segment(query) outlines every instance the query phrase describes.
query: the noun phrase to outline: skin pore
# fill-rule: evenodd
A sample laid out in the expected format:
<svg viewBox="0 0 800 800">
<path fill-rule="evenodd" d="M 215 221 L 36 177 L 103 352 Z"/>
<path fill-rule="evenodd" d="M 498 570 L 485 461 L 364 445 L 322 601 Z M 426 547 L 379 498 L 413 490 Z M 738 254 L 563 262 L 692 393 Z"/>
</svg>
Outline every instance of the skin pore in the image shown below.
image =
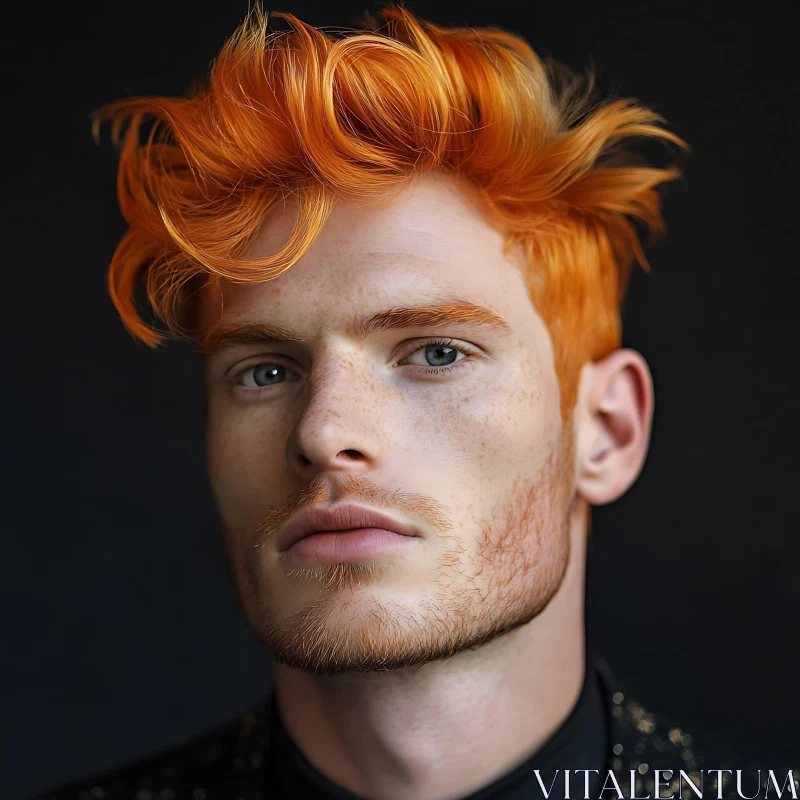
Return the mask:
<svg viewBox="0 0 800 800">
<path fill-rule="evenodd" d="M 272 654 L 278 703 L 288 733 L 319 772 L 354 793 L 377 800 L 452 800 L 491 783 L 539 749 L 571 712 L 584 679 L 584 568 L 590 506 L 613 501 L 635 481 L 646 456 L 653 407 L 652 384 L 646 362 L 636 351 L 618 350 L 599 362 L 584 365 L 572 419 L 562 426 L 552 340 L 528 295 L 516 257 L 502 257 L 503 234 L 489 225 L 456 178 L 435 173 L 414 182 L 403 195 L 382 209 L 339 204 L 307 253 L 285 273 L 263 284 L 223 284 L 221 294 L 207 298 L 202 317 L 207 331 L 228 333 L 206 357 L 208 467 L 232 573 L 247 620 Z M 283 527 L 300 509 L 345 502 L 376 509 L 413 526 L 419 536 L 398 550 L 331 565 L 291 561 L 276 545 Z M 267 217 L 247 256 L 260 257 L 281 248 L 291 232 L 297 209 L 290 202 Z M 412 328 L 377 325 L 367 333 L 353 321 L 392 309 Z M 252 325 L 277 327 L 285 341 L 254 341 Z M 407 309 L 435 307 L 438 314 L 412 318 Z M 483 308 L 505 324 L 478 324 Z M 249 338 L 230 335 L 234 327 L 251 325 Z"/>
</svg>

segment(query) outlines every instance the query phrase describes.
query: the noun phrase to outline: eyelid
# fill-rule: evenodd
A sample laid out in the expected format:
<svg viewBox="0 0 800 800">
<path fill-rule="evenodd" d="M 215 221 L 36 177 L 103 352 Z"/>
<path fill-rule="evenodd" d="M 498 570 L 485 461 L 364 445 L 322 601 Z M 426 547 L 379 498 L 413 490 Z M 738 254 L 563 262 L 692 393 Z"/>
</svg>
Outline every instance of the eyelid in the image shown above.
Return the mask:
<svg viewBox="0 0 800 800">
<path fill-rule="evenodd" d="M 472 345 L 444 336 L 420 337 L 410 342 L 409 347 L 402 358 L 406 358 L 418 350 L 431 345 L 440 345 L 463 350 L 466 354 L 477 355 L 480 351 Z M 285 360 L 294 360 L 282 353 L 274 353 L 264 354 L 263 353 L 249 357 L 243 361 L 250 362 L 252 358 L 254 360 L 245 367 L 241 367 L 241 362 L 236 362 L 224 370 L 223 376 L 238 375 L 245 371 L 261 364 L 274 362 L 287 366 Z"/>
</svg>

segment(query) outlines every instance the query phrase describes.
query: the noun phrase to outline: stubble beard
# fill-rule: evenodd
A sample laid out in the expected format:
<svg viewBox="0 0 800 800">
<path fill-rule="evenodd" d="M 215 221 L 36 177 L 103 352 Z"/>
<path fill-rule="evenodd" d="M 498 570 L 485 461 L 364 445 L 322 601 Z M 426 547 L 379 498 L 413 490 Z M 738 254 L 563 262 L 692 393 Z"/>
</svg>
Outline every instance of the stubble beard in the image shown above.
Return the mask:
<svg viewBox="0 0 800 800">
<path fill-rule="evenodd" d="M 280 614 L 280 602 L 272 590 L 258 549 L 235 547 L 236 538 L 225 532 L 229 563 L 243 610 L 252 628 L 278 663 L 324 675 L 388 671 L 449 658 L 460 652 L 475 649 L 530 622 L 549 604 L 561 585 L 569 562 L 573 447 L 568 425 L 555 451 L 534 479 L 521 473 L 508 495 L 490 516 L 480 519 L 480 538 L 469 553 L 457 531 L 440 530 L 436 539 L 447 544 L 437 564 L 435 585 L 428 596 L 409 605 L 386 599 L 379 590 L 381 580 L 391 566 L 370 561 L 295 568 L 285 576 L 315 588 L 315 601 L 292 613 Z"/>
</svg>

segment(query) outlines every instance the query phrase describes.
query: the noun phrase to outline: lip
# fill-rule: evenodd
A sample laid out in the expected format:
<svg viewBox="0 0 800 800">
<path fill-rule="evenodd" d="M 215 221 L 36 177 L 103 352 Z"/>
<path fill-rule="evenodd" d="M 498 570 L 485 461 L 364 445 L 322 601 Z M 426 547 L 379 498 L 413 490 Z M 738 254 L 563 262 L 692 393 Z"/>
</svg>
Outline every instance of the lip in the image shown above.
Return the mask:
<svg viewBox="0 0 800 800">
<path fill-rule="evenodd" d="M 298 541 L 316 533 L 342 531 L 350 531 L 361 528 L 377 528 L 386 530 L 405 536 L 418 536 L 416 530 L 411 526 L 394 519 L 386 514 L 365 507 L 352 504 L 347 504 L 327 508 L 315 507 L 305 509 L 297 513 L 287 524 L 278 538 L 278 549 L 282 552 L 287 550 Z"/>
</svg>

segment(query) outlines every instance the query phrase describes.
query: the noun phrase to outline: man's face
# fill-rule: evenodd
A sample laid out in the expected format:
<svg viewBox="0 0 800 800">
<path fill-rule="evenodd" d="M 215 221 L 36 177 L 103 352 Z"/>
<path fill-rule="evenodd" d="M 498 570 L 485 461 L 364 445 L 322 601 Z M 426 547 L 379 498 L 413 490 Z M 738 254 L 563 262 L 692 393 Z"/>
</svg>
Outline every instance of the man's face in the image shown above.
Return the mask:
<svg viewBox="0 0 800 800">
<path fill-rule="evenodd" d="M 516 260 L 502 257 L 503 235 L 490 226 L 453 179 L 435 175 L 424 178 L 389 207 L 370 210 L 338 205 L 307 254 L 283 275 L 261 284 L 226 284 L 215 313 L 225 327 L 261 322 L 292 331 L 305 341 L 233 343 L 212 353 L 206 360 L 208 403 L 208 460 L 211 485 L 220 513 L 230 565 L 248 621 L 279 662 L 323 673 L 390 669 L 424 663 L 488 641 L 531 620 L 547 605 L 561 583 L 569 556 L 568 520 L 574 489 L 570 425 L 562 429 L 551 338 L 531 302 Z M 279 548 L 285 524 L 301 510 L 351 503 L 381 511 L 411 526 L 416 534 L 389 548 L 324 558 Z M 427 307 L 460 302 L 487 308 L 504 321 L 506 326 L 472 324 L 469 315 L 434 326 L 431 320 L 403 328 L 380 326 L 364 337 L 350 329 L 351 320 L 389 309 Z M 270 214 L 247 256 L 261 258 L 286 244 L 297 214 L 294 205 Z"/>
</svg>

